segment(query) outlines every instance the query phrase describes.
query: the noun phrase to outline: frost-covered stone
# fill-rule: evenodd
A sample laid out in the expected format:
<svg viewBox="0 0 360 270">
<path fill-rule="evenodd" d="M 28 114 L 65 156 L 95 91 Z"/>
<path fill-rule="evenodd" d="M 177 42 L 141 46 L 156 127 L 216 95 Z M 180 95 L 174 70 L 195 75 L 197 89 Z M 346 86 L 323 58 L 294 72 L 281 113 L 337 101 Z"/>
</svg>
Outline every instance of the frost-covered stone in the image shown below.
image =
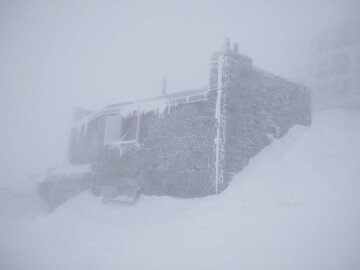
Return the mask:
<svg viewBox="0 0 360 270">
<path fill-rule="evenodd" d="M 241 55 L 228 44 L 222 50 L 214 53 L 211 59 L 208 88 L 165 95 L 154 99 L 131 103 L 125 103 L 112 105 L 81 120 L 80 125 L 73 129 L 69 151 L 69 159 L 72 164 L 92 163 L 94 174 L 94 180 L 97 184 L 104 185 L 120 183 L 125 179 L 134 179 L 147 194 L 167 195 L 185 197 L 203 196 L 220 192 L 226 188 L 234 174 L 240 171 L 248 164 L 250 159 L 256 155 L 275 138 L 281 137 L 294 125 L 311 125 L 311 106 L 309 89 L 254 67 L 251 58 Z M 119 116 L 119 126 L 113 126 L 109 120 L 114 114 Z M 111 140 L 104 141 L 111 129 Z"/>
</svg>

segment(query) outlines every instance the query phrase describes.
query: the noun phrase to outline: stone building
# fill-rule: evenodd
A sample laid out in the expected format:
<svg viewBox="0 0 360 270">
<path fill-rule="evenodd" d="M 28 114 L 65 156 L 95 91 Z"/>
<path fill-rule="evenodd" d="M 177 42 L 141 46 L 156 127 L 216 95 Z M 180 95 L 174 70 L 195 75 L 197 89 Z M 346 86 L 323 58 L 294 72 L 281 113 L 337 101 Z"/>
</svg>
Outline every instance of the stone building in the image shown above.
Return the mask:
<svg viewBox="0 0 360 270">
<path fill-rule="evenodd" d="M 214 53 L 211 58 L 208 88 L 168 94 L 164 91 L 162 96 L 142 101 L 114 104 L 96 112 L 78 112 L 71 136 L 69 151 L 69 162 L 75 165 L 90 163 L 92 168 L 92 183 L 99 186 L 106 185 L 115 185 L 134 180 L 145 194 L 167 195 L 182 197 L 194 197 L 219 193 L 228 186 L 234 174 L 239 172 L 249 163 L 250 159 L 256 155 L 275 138 L 281 137 L 294 125 L 311 125 L 311 106 L 309 90 L 302 86 L 264 71 L 253 66 L 252 59 L 238 53 L 237 44 L 231 49 L 228 39 L 222 49 Z"/>
</svg>

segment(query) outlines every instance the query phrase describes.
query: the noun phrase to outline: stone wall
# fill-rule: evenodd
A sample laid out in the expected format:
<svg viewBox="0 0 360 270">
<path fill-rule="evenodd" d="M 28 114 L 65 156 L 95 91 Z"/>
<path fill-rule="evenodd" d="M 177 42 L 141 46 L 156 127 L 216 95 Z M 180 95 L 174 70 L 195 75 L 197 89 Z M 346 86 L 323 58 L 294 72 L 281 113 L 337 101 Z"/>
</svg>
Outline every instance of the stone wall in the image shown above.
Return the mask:
<svg viewBox="0 0 360 270">
<path fill-rule="evenodd" d="M 205 195 L 214 192 L 213 182 L 214 166 L 214 141 L 216 129 L 214 116 L 215 101 L 209 100 L 180 104 L 170 108 L 160 116 L 153 112 L 142 114 L 139 142 L 135 144 L 125 144 L 119 147 L 106 148 L 95 167 L 103 179 L 110 181 L 115 179 L 128 178 L 137 179 L 146 194 L 168 195 L 186 197 L 191 197 Z"/>
<path fill-rule="evenodd" d="M 311 103 L 309 90 L 302 86 L 253 67 L 251 60 L 231 50 L 227 50 L 224 54 L 223 75 L 223 85 L 226 96 L 224 103 L 225 111 L 226 130 L 224 175 L 224 189 L 234 174 L 239 172 L 249 163 L 250 159 L 256 155 L 266 146 L 270 144 L 273 140 L 282 136 L 293 126 L 297 124 L 302 125 L 311 125 Z"/>
</svg>

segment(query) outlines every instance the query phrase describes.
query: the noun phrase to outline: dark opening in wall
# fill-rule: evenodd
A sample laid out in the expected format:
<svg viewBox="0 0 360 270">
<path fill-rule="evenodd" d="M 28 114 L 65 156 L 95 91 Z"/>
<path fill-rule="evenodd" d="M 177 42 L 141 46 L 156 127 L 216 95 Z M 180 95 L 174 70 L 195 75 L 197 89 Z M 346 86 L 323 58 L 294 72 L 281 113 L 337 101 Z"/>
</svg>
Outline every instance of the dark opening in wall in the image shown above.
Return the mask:
<svg viewBox="0 0 360 270">
<path fill-rule="evenodd" d="M 122 118 L 121 132 L 121 140 L 124 141 L 129 141 L 134 140 L 136 139 L 137 123 L 137 115 L 133 115 L 125 118 Z"/>
<path fill-rule="evenodd" d="M 137 136 L 139 127 L 139 117 L 137 113 L 133 114 L 125 117 L 120 114 L 116 114 L 108 115 L 106 119 L 106 128 L 105 133 L 104 144 L 133 142 L 137 140 Z"/>
</svg>

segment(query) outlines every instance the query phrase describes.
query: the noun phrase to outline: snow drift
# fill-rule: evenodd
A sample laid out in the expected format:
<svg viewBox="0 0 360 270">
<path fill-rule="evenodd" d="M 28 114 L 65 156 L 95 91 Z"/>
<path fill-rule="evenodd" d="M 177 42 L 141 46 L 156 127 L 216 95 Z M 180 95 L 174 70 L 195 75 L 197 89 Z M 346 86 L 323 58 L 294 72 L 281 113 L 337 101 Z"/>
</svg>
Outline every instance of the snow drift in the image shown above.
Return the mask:
<svg viewBox="0 0 360 270">
<path fill-rule="evenodd" d="M 315 113 L 313 127 L 294 127 L 281 139 L 274 142 L 251 161 L 222 194 L 199 199 L 177 199 L 166 197 L 142 197 L 137 205 L 129 207 L 112 204 L 104 205 L 87 191 L 64 204 L 53 214 L 41 214 L 37 217 L 8 217 L 2 209 L 11 209 L 13 200 L 2 200 L 0 229 L 0 269 L 159 269 L 317 269 L 360 269 L 360 259 L 357 254 L 360 247 L 360 165 L 360 112 L 337 110 Z"/>
</svg>

